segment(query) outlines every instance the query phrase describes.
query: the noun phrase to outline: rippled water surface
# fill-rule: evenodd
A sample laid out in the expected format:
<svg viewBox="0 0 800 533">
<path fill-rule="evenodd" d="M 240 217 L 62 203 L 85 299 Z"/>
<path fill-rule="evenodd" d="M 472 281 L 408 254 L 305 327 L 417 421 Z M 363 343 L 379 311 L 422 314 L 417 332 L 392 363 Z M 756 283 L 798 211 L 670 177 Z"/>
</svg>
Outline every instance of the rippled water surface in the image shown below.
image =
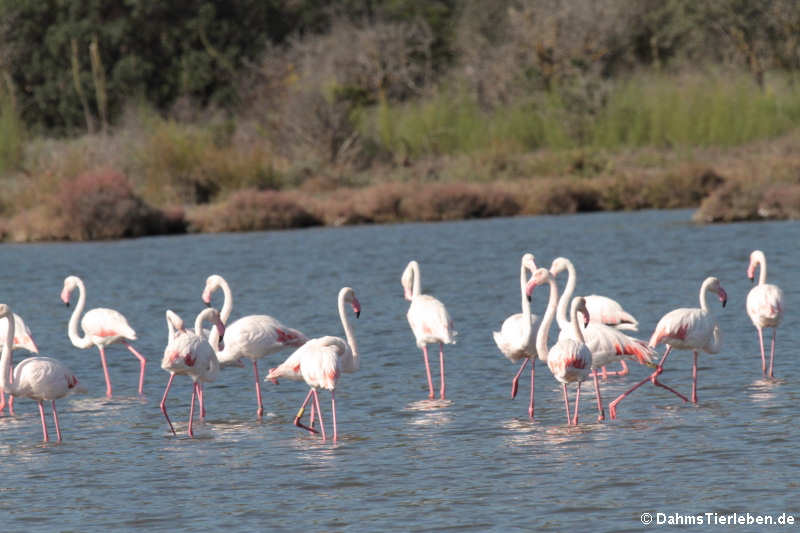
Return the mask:
<svg viewBox="0 0 800 533">
<path fill-rule="evenodd" d="M 5 531 L 170 530 L 461 530 L 640 531 L 642 512 L 800 514 L 797 405 L 800 394 L 798 355 L 800 224 L 781 222 L 694 226 L 687 211 L 483 220 L 451 223 L 313 229 L 297 231 L 150 238 L 109 243 L 2 245 L 2 298 L 28 322 L 43 355 L 56 356 L 71 367 L 90 392 L 58 401 L 64 442 L 43 444 L 36 403 L 23 399 L 17 402 L 17 416 L 0 415 L 0 512 Z M 621 404 L 617 420 L 597 424 L 589 386 L 585 384 L 579 428 L 566 427 L 559 387 L 546 368 L 537 364 L 536 421 L 527 417 L 528 380 L 522 379 L 518 399 L 509 399 L 510 381 L 517 369 L 496 350 L 491 334 L 509 314 L 519 311 L 519 258 L 529 250 L 543 267 L 559 254 L 572 258 L 578 270 L 578 292 L 612 295 L 640 319 L 640 336 L 647 339 L 659 317 L 675 307 L 696 307 L 699 284 L 708 275 L 717 275 L 730 296 L 727 309 L 708 299 L 724 333 L 721 354 L 700 356 L 699 405 L 684 404 L 669 392 L 647 384 Z M 308 388 L 301 382 L 264 383 L 265 418 L 257 421 L 252 368 L 227 368 L 206 388 L 207 420 L 196 425 L 194 440 L 186 436 L 191 381 L 177 376 L 168 403 L 179 436 L 171 435 L 158 406 L 168 375 L 159 366 L 167 335 L 163 311 L 169 307 L 191 320 L 203 307 L 200 297 L 206 276 L 219 272 L 230 282 L 235 300 L 232 318 L 265 312 L 311 336 L 343 335 L 335 306 L 340 286 L 354 286 L 363 308 L 355 326 L 363 361 L 359 373 L 343 375 L 336 392 L 340 442 L 325 442 L 291 425 Z M 144 399 L 136 395 L 138 361 L 122 346 L 107 350 L 115 397 L 107 401 L 97 349 L 75 349 L 65 336 L 69 313 L 58 298 L 65 275 L 80 274 L 87 284 L 87 307 L 114 307 L 126 315 L 140 337 L 135 345 L 148 359 Z M 428 401 L 422 358 L 407 324 L 399 274 L 412 257 L 421 263 L 423 289 L 445 302 L 459 332 L 457 345 L 446 347 L 448 401 Z M 778 334 L 775 380 L 762 380 L 756 333 L 744 310 L 749 252 L 758 247 L 767 253 L 770 281 L 783 287 L 789 312 Z M 691 385 L 691 353 L 675 351 L 667 363 L 662 380 L 688 395 Z M 631 376 L 605 381 L 604 397 L 610 400 L 648 372 L 633 364 Z M 284 351 L 260 363 L 262 372 L 289 355 Z M 545 289 L 534 298 L 534 313 L 543 312 Z M 320 395 L 329 424 L 329 395 Z"/>
</svg>

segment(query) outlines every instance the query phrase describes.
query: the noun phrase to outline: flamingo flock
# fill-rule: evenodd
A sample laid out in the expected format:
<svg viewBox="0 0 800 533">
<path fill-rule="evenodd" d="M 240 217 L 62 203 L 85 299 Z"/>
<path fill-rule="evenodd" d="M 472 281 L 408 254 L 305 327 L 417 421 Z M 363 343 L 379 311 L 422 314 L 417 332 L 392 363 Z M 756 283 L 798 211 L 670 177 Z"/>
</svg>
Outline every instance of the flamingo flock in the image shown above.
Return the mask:
<svg viewBox="0 0 800 533">
<path fill-rule="evenodd" d="M 521 311 L 507 317 L 492 337 L 503 357 L 520 366 L 512 380 L 511 399 L 517 395 L 519 379 L 529 362 L 531 367 L 528 417 L 534 419 L 535 360 L 543 361 L 562 390 L 568 425 L 578 425 L 581 383 L 593 380 L 599 422 L 606 419 L 599 380 L 628 375 L 627 360 L 652 368 L 651 373 L 608 404 L 610 418 L 615 420 L 620 403 L 648 382 L 676 395 L 684 402 L 698 403 L 698 360 L 700 352 L 718 354 L 722 345 L 721 330 L 706 296 L 712 292 L 724 308 L 729 298 L 719 279 L 709 275 L 699 288 L 699 307 L 673 309 L 660 318 L 648 342 L 626 333 L 638 331 L 639 321 L 612 298 L 596 295 L 574 296 L 578 272 L 570 259 L 559 257 L 553 260 L 550 269 L 537 267 L 533 253 L 525 253 L 519 263 L 519 290 Z M 335 392 L 342 374 L 358 372 L 360 360 L 354 329 L 349 319 L 348 306 L 359 319 L 362 307 L 353 287 L 342 287 L 336 304 L 344 335 L 310 338 L 267 314 L 244 316 L 228 324 L 233 307 L 233 291 L 221 275 L 209 275 L 201 295 L 205 308 L 196 315 L 194 329 L 187 329 L 182 318 L 172 310 L 166 310 L 167 338 L 160 367 L 170 374 L 159 407 L 172 434 L 177 434 L 165 406 L 175 375 L 190 376 L 192 384 L 187 434 L 194 436 L 195 402 L 199 404 L 200 420 L 207 414 L 203 383 L 212 383 L 226 366 L 243 366 L 242 359 L 249 359 L 253 367 L 258 419 L 264 415 L 258 360 L 287 349 L 294 350 L 283 362 L 271 368 L 263 380 L 278 384 L 280 378 L 304 382 L 310 388 L 294 419 L 294 425 L 327 439 L 318 390 L 331 392 L 331 440 L 338 441 Z M 0 303 L 0 414 L 6 406 L 13 417 L 13 398 L 26 397 L 38 402 L 44 442 L 50 441 L 43 402 L 50 401 L 58 443 L 63 439 L 54 402 L 72 393 L 88 392 L 72 370 L 56 359 L 37 355 L 13 364 L 12 351 L 19 348 L 37 354 L 39 350 L 22 318 L 12 312 L 8 304 Z M 124 345 L 139 361 L 138 393 L 142 395 L 147 359 L 132 346 L 138 335 L 121 313 L 110 308 L 95 308 L 85 312 L 86 286 L 78 276 L 66 276 L 60 298 L 69 306 L 72 292 L 77 288 L 79 297 L 67 324 L 67 339 L 79 349 L 98 347 L 108 399 L 113 396 L 105 349 L 116 342 Z M 428 344 L 439 345 L 439 401 L 446 400 L 444 344 L 454 344 L 457 334 L 448 310 L 438 298 L 422 292 L 419 262 L 410 260 L 400 277 L 405 299 L 410 302 L 406 316 L 417 347 L 422 351 L 429 401 L 436 397 L 428 353 Z M 766 256 L 761 250 L 752 251 L 746 275 L 753 281 L 758 270 L 758 282 L 746 296 L 746 311 L 758 333 L 762 375 L 774 379 L 775 339 L 784 314 L 784 295 L 778 286 L 767 283 Z M 659 380 L 671 351 L 684 349 L 693 353 L 691 394 L 686 396 Z M 536 287 L 547 285 L 550 294 L 542 318 L 530 310 Z M 763 329 L 773 328 L 768 365 Z M 224 296 L 220 311 L 211 305 L 213 294 L 220 289 Z M 554 320 L 559 330 L 557 341 L 549 347 L 549 333 Z M 567 270 L 567 281 L 559 297 L 557 276 Z M 568 384 L 576 385 L 574 408 L 570 408 Z M 607 372 L 605 366 L 620 363 L 621 371 Z M 303 421 L 307 404 L 311 403 L 308 422 Z M 663 343 L 666 348 L 660 358 L 657 349 Z"/>
</svg>

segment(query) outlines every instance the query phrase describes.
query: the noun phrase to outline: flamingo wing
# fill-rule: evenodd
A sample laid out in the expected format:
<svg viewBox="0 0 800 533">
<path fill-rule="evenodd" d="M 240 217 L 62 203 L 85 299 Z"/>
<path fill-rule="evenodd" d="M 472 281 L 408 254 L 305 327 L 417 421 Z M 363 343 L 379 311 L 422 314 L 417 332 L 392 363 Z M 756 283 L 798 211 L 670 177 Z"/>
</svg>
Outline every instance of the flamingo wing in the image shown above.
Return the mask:
<svg viewBox="0 0 800 533">
<path fill-rule="evenodd" d="M 638 330 L 638 320 L 632 315 L 624 310 L 622 306 L 616 301 L 608 297 L 597 295 L 590 295 L 585 297 L 587 307 L 590 317 L 590 322 L 597 322 L 622 329 Z"/>
<path fill-rule="evenodd" d="M 589 374 L 592 363 L 592 355 L 586 345 L 572 339 L 564 339 L 559 341 L 549 350 L 547 361 L 547 365 L 551 372 L 558 381 L 565 383 L 584 380 Z"/>
<path fill-rule="evenodd" d="M 778 286 L 771 284 L 761 284 L 752 288 L 748 294 L 746 301 L 746 306 L 747 312 L 756 327 L 776 327 L 781 323 L 783 312 L 783 295 L 782 291 Z"/>
<path fill-rule="evenodd" d="M 536 325 L 539 319 L 537 315 L 530 314 L 530 323 L 531 325 L 526 338 L 524 321 L 525 317 L 523 313 L 516 313 L 508 317 L 503 323 L 500 331 L 494 331 L 493 336 L 496 344 L 500 350 L 507 358 L 513 362 L 517 362 L 525 357 L 529 357 L 535 353 L 535 347 Z"/>
<path fill-rule="evenodd" d="M 341 372 L 339 358 L 341 354 L 341 347 L 338 342 L 330 342 L 336 337 L 324 337 L 314 340 L 318 341 L 307 347 L 303 346 L 304 352 L 300 360 L 300 372 L 304 380 L 312 387 L 321 388 L 329 390 L 334 390 Z"/>
<path fill-rule="evenodd" d="M 427 295 L 418 295 L 413 298 L 407 314 L 408 321 L 417 341 L 417 345 L 421 348 L 426 343 L 440 343 L 450 344 L 454 343 L 457 332 L 453 330 L 453 322 L 444 304 L 434 297 Z"/>
<path fill-rule="evenodd" d="M 23 360 L 16 366 L 13 372 L 17 395 L 39 400 L 54 400 L 63 397 L 72 392 L 87 392 L 86 388 L 80 383 L 72 370 L 58 360 L 48 357 L 31 357 Z"/>
<path fill-rule="evenodd" d="M 634 359 L 641 364 L 652 363 L 657 355 L 655 350 L 649 347 L 645 341 L 630 336 L 615 328 L 599 323 L 591 323 L 583 329 L 586 344 L 592 354 L 592 368 L 599 368 L 626 358 Z"/>
<path fill-rule="evenodd" d="M 122 314 L 115 310 L 106 308 L 95 308 L 85 313 L 81 320 L 81 326 L 85 333 L 92 338 L 95 343 L 103 343 L 107 344 L 119 339 L 133 340 L 137 339 L 136 333 Z"/>
<path fill-rule="evenodd" d="M 654 348 L 661 343 L 665 343 L 680 349 L 703 349 L 710 345 L 714 337 L 716 323 L 708 313 L 699 308 L 680 308 L 669 312 L 660 319 L 648 344 Z"/>
</svg>

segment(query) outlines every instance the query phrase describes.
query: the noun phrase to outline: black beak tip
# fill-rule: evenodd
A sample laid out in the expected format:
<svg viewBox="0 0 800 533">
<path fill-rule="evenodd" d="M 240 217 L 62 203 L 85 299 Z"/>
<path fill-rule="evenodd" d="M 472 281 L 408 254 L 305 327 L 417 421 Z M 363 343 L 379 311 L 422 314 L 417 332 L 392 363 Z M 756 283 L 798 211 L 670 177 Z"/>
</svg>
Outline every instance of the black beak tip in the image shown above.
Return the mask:
<svg viewBox="0 0 800 533">
<path fill-rule="evenodd" d="M 527 301 L 530 303 L 532 301 L 532 297 L 529 295 L 525 296 L 527 297 Z"/>
<path fill-rule="evenodd" d="M 357 311 L 355 314 L 357 319 L 358 318 L 360 317 L 360 311 Z"/>
</svg>

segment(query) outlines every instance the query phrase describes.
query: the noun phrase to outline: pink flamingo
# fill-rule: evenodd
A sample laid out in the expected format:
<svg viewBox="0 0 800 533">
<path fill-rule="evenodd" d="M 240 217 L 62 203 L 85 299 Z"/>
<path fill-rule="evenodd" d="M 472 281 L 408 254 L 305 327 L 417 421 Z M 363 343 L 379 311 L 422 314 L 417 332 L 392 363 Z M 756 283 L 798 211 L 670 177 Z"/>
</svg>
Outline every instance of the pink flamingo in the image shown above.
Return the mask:
<svg viewBox="0 0 800 533">
<path fill-rule="evenodd" d="M 749 291 L 746 301 L 746 310 L 758 333 L 762 363 L 762 374 L 766 374 L 766 366 L 763 336 L 763 328 L 769 327 L 773 330 L 770 354 L 769 377 L 773 377 L 773 368 L 776 332 L 783 316 L 783 292 L 777 285 L 766 283 L 767 269 L 765 254 L 761 250 L 756 250 L 751 253 L 749 266 L 747 272 L 749 279 L 753 281 L 756 268 L 760 266 L 759 283 Z"/>
<path fill-rule="evenodd" d="M 0 386 L 10 394 L 16 397 L 25 397 L 33 399 L 38 402 L 44 441 L 48 443 L 49 439 L 45 418 L 43 402 L 47 399 L 51 404 L 58 442 L 62 441 L 62 436 L 59 424 L 55 401 L 73 392 L 86 392 L 86 388 L 79 384 L 78 379 L 68 367 L 56 359 L 45 357 L 31 357 L 23 360 L 11 371 L 11 361 L 12 341 L 14 334 L 15 327 L 10 307 L 6 304 L 0 304 L 0 321 L 4 319 L 8 322 L 7 329 L 8 333 L 4 339 L 0 361 Z"/>
<path fill-rule="evenodd" d="M 417 346 L 422 349 L 429 388 L 429 399 L 435 398 L 427 350 L 427 343 L 438 343 L 440 348 L 440 398 L 445 400 L 445 380 L 443 344 L 454 344 L 457 332 L 453 330 L 453 323 L 443 303 L 434 297 L 429 295 L 421 294 L 421 282 L 418 262 L 413 260 L 408 263 L 401 278 L 405 299 L 411 302 L 407 315 L 410 326 L 415 337 Z"/>
<path fill-rule="evenodd" d="M 11 364 L 13 367 L 13 350 L 24 349 L 38 354 L 38 348 L 35 343 L 29 328 L 21 317 L 13 312 L 14 325 L 15 325 L 12 344 L 12 357 Z M 0 320 L 0 346 L 4 343 L 8 333 L 8 322 L 4 320 Z M 0 388 L 0 414 L 6 405 L 5 392 Z M 10 396 L 8 404 L 9 406 L 9 414 L 14 415 L 13 404 L 13 396 Z"/>
<path fill-rule="evenodd" d="M 278 378 L 283 377 L 296 380 L 300 377 L 311 387 L 294 420 L 295 425 L 316 433 L 313 427 L 314 408 L 319 415 L 322 438 L 326 438 L 317 389 L 322 388 L 331 391 L 331 399 L 333 423 L 333 441 L 337 441 L 337 432 L 335 402 L 335 389 L 341 372 L 350 373 L 357 371 L 360 366 L 358 349 L 354 333 L 346 313 L 346 305 L 350 304 L 357 319 L 360 315 L 361 307 L 353 289 L 345 286 L 338 293 L 338 310 L 346 338 L 327 336 L 311 339 L 299 348 L 277 367 L 270 370 L 265 379 L 277 383 Z M 305 408 L 313 395 L 313 400 L 310 425 L 306 426 L 301 423 Z"/>
<path fill-rule="evenodd" d="M 77 287 L 79 291 L 79 298 L 68 324 L 68 336 L 74 346 L 83 349 L 89 348 L 93 345 L 97 347 L 100 353 L 106 385 L 106 397 L 112 397 L 112 388 L 105 355 L 105 347 L 118 342 L 123 343 L 140 362 L 140 370 L 138 390 L 140 396 L 143 392 L 143 384 L 145 372 L 146 360 L 129 342 L 137 339 L 136 333 L 122 314 L 115 310 L 106 308 L 95 308 L 86 312 L 80 320 L 84 336 L 79 336 L 77 327 L 79 318 L 85 306 L 86 292 L 83 281 L 77 276 L 72 275 L 65 278 L 61 296 L 62 301 L 69 307 L 71 292 Z"/>
<path fill-rule="evenodd" d="M 530 418 L 534 418 L 534 397 L 535 363 L 536 350 L 534 329 L 539 317 L 531 314 L 530 303 L 526 295 L 527 271 L 534 272 L 536 268 L 533 254 L 527 253 L 522 256 L 520 268 L 520 288 L 522 312 L 511 315 L 503 322 L 501 330 L 492 332 L 494 340 L 502 354 L 513 363 L 524 361 L 512 381 L 511 397 L 515 398 L 518 388 L 518 381 L 527 364 L 531 361 L 531 388 L 528 412 Z"/>
<path fill-rule="evenodd" d="M 591 318 L 591 323 L 604 324 L 620 330 L 638 330 L 638 322 L 634 316 L 624 310 L 618 302 L 605 296 L 592 294 L 585 297 L 587 308 Z M 559 320 L 562 315 L 566 318 L 566 307 L 574 292 L 577 278 L 576 270 L 572 262 L 568 258 L 560 257 L 553 261 L 550 270 L 554 277 L 564 270 L 568 270 L 568 277 L 564 292 L 564 312 L 559 311 Z M 604 365 L 600 367 L 602 377 L 606 379 L 608 375 L 624 376 L 630 372 L 624 359 L 620 360 L 621 370 L 614 372 L 607 372 Z"/>
<path fill-rule="evenodd" d="M 205 414 L 205 407 L 202 383 L 214 381 L 219 371 L 219 363 L 217 359 L 215 348 L 224 334 L 225 328 L 221 321 L 219 312 L 213 308 L 206 308 L 196 318 L 194 332 L 186 330 L 182 319 L 171 310 L 165 311 L 169 334 L 168 341 L 161 364 L 161 368 L 169 372 L 170 376 L 161 401 L 160 407 L 173 433 L 176 434 L 166 410 L 166 400 L 175 375 L 188 375 L 193 381 L 193 386 L 188 427 L 188 435 L 193 437 L 193 420 L 195 397 L 200 401 L 201 419 Z M 217 327 L 211 327 L 209 339 L 202 337 L 202 323 L 207 320 L 211 322 Z"/>
<path fill-rule="evenodd" d="M 709 310 L 706 299 L 706 292 L 713 292 L 717 294 L 724 308 L 727 301 L 727 294 L 716 277 L 707 277 L 702 284 L 699 293 L 700 308 L 681 308 L 670 311 L 659 320 L 648 344 L 653 348 L 664 342 L 668 347 L 653 373 L 621 395 L 609 405 L 611 419 L 616 418 L 616 407 L 621 400 L 648 381 L 673 393 L 686 402 L 688 398 L 657 380 L 658 376 L 663 372 L 663 365 L 672 348 L 693 350 L 693 369 L 692 402 L 697 404 L 697 371 L 698 351 L 702 350 L 711 354 L 718 353 L 721 347 L 721 335 L 717 321 Z"/>
<path fill-rule="evenodd" d="M 583 334 L 578 324 L 577 314 L 581 311 L 587 324 L 589 320 L 589 315 L 583 297 L 577 297 L 572 300 L 571 310 L 574 338 L 560 339 L 552 348 L 548 349 L 549 330 L 556 312 L 556 306 L 558 298 L 558 289 L 554 278 L 547 269 L 541 268 L 535 271 L 527 286 L 526 292 L 529 296 L 536 286 L 547 282 L 550 286 L 550 295 L 546 311 L 538 330 L 536 340 L 536 346 L 539 356 L 546 359 L 548 367 L 553 375 L 562 385 L 568 425 L 577 425 L 581 384 L 589 376 L 592 359 L 592 354 L 584 343 Z M 567 383 L 577 383 L 574 416 L 570 418 L 570 410 L 567 391 Z"/>
<path fill-rule="evenodd" d="M 258 359 L 291 347 L 301 347 L 308 339 L 303 333 L 295 329 L 287 327 L 274 318 L 268 315 L 249 315 L 238 319 L 226 328 L 225 348 L 216 353 L 221 367 L 237 365 L 241 366 L 241 358 L 246 357 L 252 361 L 257 402 L 257 415 L 260 420 L 263 415 L 263 406 L 259 375 L 257 364 Z M 221 288 L 225 296 L 223 311 L 229 315 L 232 308 L 233 299 L 228 285 L 220 275 L 213 275 L 208 278 L 202 295 L 204 302 L 208 305 L 215 289 Z M 227 318 L 222 312 L 224 323 Z"/>
<path fill-rule="evenodd" d="M 627 335 L 618 329 L 590 319 L 589 323 L 582 330 L 586 343 L 592 355 L 592 373 L 598 405 L 598 420 L 604 420 L 605 416 L 602 404 L 597 374 L 599 369 L 615 362 L 624 363 L 626 357 L 642 364 L 654 366 L 653 362 L 657 353 L 654 349 L 649 347 L 645 341 Z M 576 282 L 576 273 L 572 267 L 564 293 L 560 297 L 558 305 L 557 320 L 560 329 L 559 340 L 566 338 L 575 338 L 573 324 L 567 319 L 567 304 L 571 300 Z M 567 258 L 557 258 L 551 267 L 551 275 L 556 276 L 558 272 L 565 270 L 563 266 L 565 262 L 572 266 Z"/>
</svg>

